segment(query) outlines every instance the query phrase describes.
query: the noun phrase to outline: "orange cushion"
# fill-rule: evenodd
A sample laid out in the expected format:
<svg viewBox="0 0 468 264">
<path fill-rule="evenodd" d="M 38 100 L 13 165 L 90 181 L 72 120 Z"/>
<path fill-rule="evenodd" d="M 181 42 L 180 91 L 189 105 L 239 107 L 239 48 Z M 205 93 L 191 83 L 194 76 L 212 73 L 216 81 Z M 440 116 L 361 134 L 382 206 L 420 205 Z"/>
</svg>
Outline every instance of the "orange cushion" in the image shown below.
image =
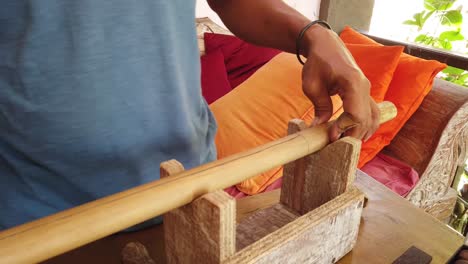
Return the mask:
<svg viewBox="0 0 468 264">
<path fill-rule="evenodd" d="M 286 136 L 288 121 L 295 118 L 303 118 L 309 125 L 314 117 L 314 110 L 312 104 L 302 91 L 301 67 L 294 54 L 281 53 L 262 67 L 253 75 L 231 92 L 214 102 L 210 107 L 218 123 L 218 131 L 215 139 L 219 159 L 227 156 L 259 146 L 280 138 Z M 282 176 L 282 168 L 278 167 L 238 184 L 237 188 L 241 191 L 248 194 L 254 194 L 262 191 L 270 184 Z M 333 96 L 332 100 L 336 118 L 340 113 L 342 102 L 338 96 Z"/>
<path fill-rule="evenodd" d="M 255 147 L 286 136 L 288 121 L 294 118 L 303 118 L 309 125 L 314 117 L 313 105 L 303 93 L 301 75 L 302 68 L 293 54 L 282 53 L 274 58 L 238 87 L 209 106 L 218 122 L 218 131 L 215 139 L 218 152 L 218 158 L 223 158 Z M 370 48 L 363 45 L 350 45 L 350 51 L 356 55 L 356 60 L 370 80 L 373 87 L 379 87 L 384 90 L 385 79 L 390 79 L 393 72 L 388 66 L 388 72 L 382 72 L 378 75 L 370 65 L 379 65 L 379 61 L 383 59 L 394 62 L 393 56 L 399 56 L 402 48 L 394 47 L 371 47 L 367 53 L 363 49 Z M 278 167 L 238 184 L 237 188 L 241 191 L 248 194 L 255 194 L 262 191 L 273 182 L 282 176 L 282 167 Z M 334 113 L 332 119 L 337 118 L 342 112 L 342 102 L 338 96 L 333 96 Z M 386 55 L 375 54 L 380 51 Z M 373 62 L 370 58 L 376 58 Z"/>
<path fill-rule="evenodd" d="M 394 73 L 392 81 L 385 96 L 385 100 L 393 102 L 396 106 L 398 110 L 397 117 L 391 121 L 381 126 L 369 141 L 363 143 L 358 167 L 362 167 L 387 145 L 389 144 L 406 122 L 418 108 L 422 102 L 424 98 L 431 90 L 434 78 L 438 72 L 444 69 L 448 65 L 432 60 L 426 60 L 403 53 L 400 58 L 398 65 Z M 340 34 L 341 39 L 346 43 L 374 45 L 382 46 L 382 45 L 348 27 L 346 27 Z"/>
<path fill-rule="evenodd" d="M 339 35 L 342 41 L 346 44 L 359 44 L 374 45 L 383 46 L 383 45 L 377 42 L 358 32 L 348 26 L 346 26 Z"/>
<path fill-rule="evenodd" d="M 347 44 L 346 46 L 353 56 L 356 62 L 370 82 L 371 84 L 371 95 L 376 102 L 383 102 L 385 95 L 392 80 L 394 72 L 397 66 L 404 47 L 400 46 L 390 46 L 392 47 L 358 44 Z"/>
</svg>

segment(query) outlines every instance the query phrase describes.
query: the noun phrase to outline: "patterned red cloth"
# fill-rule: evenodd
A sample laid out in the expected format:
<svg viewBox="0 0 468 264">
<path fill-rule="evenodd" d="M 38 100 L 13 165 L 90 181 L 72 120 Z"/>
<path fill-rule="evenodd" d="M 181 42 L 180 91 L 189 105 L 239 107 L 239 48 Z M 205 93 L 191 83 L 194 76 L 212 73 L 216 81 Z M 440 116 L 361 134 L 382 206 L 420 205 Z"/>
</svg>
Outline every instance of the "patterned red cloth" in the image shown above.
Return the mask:
<svg viewBox="0 0 468 264">
<path fill-rule="evenodd" d="M 419 180 L 419 176 L 417 172 L 411 167 L 403 162 L 390 157 L 383 154 L 378 154 L 375 158 L 361 168 L 362 172 L 363 171 L 378 181 L 386 186 L 393 191 L 404 197 L 412 190 Z"/>
</svg>

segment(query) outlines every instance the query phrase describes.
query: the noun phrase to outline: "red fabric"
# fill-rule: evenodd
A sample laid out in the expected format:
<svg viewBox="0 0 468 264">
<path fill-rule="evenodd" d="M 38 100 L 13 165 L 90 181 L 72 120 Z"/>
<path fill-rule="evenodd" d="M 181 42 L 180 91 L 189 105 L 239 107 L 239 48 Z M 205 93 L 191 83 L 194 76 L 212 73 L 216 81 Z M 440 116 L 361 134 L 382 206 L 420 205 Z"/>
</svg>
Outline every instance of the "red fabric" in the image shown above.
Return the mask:
<svg viewBox="0 0 468 264">
<path fill-rule="evenodd" d="M 230 84 L 232 88 L 234 88 L 246 80 L 257 70 L 280 52 L 279 50 L 257 46 L 246 42 L 234 36 L 212 33 L 205 33 L 204 37 L 205 47 L 205 52 L 209 54 L 219 48 L 223 54 Z"/>
<path fill-rule="evenodd" d="M 404 197 L 412 190 L 419 180 L 419 176 L 417 172 L 412 168 L 408 165 L 400 161 L 380 153 L 368 163 L 362 167 L 362 171 L 363 171 L 378 181 L 386 186 L 393 191 Z"/>
<path fill-rule="evenodd" d="M 214 102 L 232 90 L 227 76 L 227 73 L 224 62 L 224 57 L 220 49 L 212 51 L 212 52 L 201 57 L 201 78 L 202 94 L 209 105 Z"/>
<path fill-rule="evenodd" d="M 250 195 L 244 193 L 239 190 L 238 190 L 236 186 L 232 186 L 224 190 L 226 192 L 233 197 L 237 199 L 243 198 Z M 281 188 L 282 184 L 282 180 L 283 178 L 281 177 L 276 180 L 262 191 L 261 193 L 272 191 L 277 189 Z"/>
<path fill-rule="evenodd" d="M 386 186 L 393 191 L 403 197 L 407 195 L 412 190 L 419 180 L 419 175 L 415 170 L 408 165 L 400 161 L 380 153 L 376 157 L 367 163 L 362 169 L 362 170 L 370 176 Z M 235 199 L 239 199 L 248 196 L 248 195 L 238 190 L 235 185 L 224 190 Z M 266 192 L 281 188 L 282 182 L 282 177 L 281 177 L 268 186 L 263 192 Z"/>
</svg>

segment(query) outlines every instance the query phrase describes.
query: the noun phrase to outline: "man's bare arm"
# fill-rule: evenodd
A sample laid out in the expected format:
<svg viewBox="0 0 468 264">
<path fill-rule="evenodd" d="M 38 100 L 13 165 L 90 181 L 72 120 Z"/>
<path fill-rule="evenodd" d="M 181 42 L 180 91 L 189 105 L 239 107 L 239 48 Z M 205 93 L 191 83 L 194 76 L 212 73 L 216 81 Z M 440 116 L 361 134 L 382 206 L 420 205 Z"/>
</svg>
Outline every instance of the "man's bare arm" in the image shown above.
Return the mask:
<svg viewBox="0 0 468 264">
<path fill-rule="evenodd" d="M 315 24 L 307 30 L 300 44 L 301 48 L 300 53 L 308 59 L 303 69 L 302 76 L 304 92 L 315 105 L 316 123 L 324 123 L 332 116 L 332 107 L 330 95 L 339 94 L 343 101 L 344 110 L 349 113 L 359 125 L 345 133 L 358 138 L 367 139 L 374 133 L 378 126 L 379 113 L 376 105 L 370 96 L 370 84 L 357 65 L 347 49 L 335 33 L 319 25 Z M 300 31 L 311 21 L 280 0 L 208 0 L 209 5 L 221 18 L 224 23 L 234 34 L 247 41 L 259 45 L 271 47 L 294 53 L 296 52 L 296 40 Z M 338 127 L 331 127 L 330 134 L 331 140 L 336 140 L 341 132 Z"/>
<path fill-rule="evenodd" d="M 302 28 L 308 24 L 310 20 L 280 0 L 208 0 L 210 7 L 219 15 L 226 26 L 237 36 L 249 42 L 259 45 L 272 47 L 293 53 L 295 53 L 295 41 Z"/>
</svg>

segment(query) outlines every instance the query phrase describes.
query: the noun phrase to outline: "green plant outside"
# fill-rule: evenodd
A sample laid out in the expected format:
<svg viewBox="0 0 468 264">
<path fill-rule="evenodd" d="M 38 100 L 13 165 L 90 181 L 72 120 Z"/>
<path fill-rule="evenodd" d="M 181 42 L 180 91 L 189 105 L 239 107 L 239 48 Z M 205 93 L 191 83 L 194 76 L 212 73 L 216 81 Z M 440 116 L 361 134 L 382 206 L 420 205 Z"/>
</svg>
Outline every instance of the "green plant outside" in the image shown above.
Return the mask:
<svg viewBox="0 0 468 264">
<path fill-rule="evenodd" d="M 421 33 L 414 39 L 414 42 L 424 45 L 447 50 L 452 50 L 454 43 L 463 43 L 464 47 L 466 47 L 465 53 L 468 54 L 468 39 L 463 36 L 461 32 L 463 23 L 463 17 L 462 10 L 463 6 L 456 6 L 458 0 L 424 0 L 424 5 L 425 9 L 413 15 L 413 18 L 403 22 L 403 24 L 417 28 L 417 31 Z M 468 87 L 468 71 L 448 66 L 443 72 L 443 79 L 457 84 L 463 86 Z M 442 33 L 437 33 L 437 29 L 431 28 L 427 26 L 427 22 L 431 19 L 437 21 L 437 26 L 444 29 Z"/>
</svg>

